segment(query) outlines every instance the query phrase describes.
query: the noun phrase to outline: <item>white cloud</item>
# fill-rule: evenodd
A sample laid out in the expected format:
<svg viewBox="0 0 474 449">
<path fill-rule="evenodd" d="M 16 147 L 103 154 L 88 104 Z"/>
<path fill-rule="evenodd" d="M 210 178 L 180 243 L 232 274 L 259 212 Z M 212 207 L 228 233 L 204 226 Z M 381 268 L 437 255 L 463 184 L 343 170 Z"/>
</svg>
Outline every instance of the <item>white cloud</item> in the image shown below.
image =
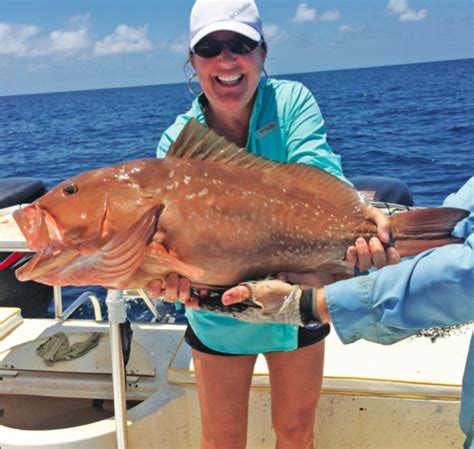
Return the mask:
<svg viewBox="0 0 474 449">
<path fill-rule="evenodd" d="M 362 32 L 365 28 L 366 27 L 362 25 L 358 26 L 355 26 L 350 24 L 340 25 L 339 30 L 340 32 L 349 33 L 355 33 Z"/>
<path fill-rule="evenodd" d="M 427 15 L 427 10 L 423 9 L 416 11 L 410 8 L 406 0 L 389 0 L 389 1 L 386 7 L 389 11 L 399 16 L 399 21 L 402 22 L 416 21 L 420 21 L 425 19 Z"/>
<path fill-rule="evenodd" d="M 396 14 L 401 14 L 405 12 L 408 8 L 408 6 L 406 0 L 389 0 L 389 1 L 386 7 L 392 12 Z"/>
<path fill-rule="evenodd" d="M 87 48 L 90 44 L 90 40 L 88 34 L 88 30 L 82 27 L 81 29 L 72 31 L 56 30 L 50 33 L 49 39 L 48 52 L 51 53 L 74 53 Z"/>
<path fill-rule="evenodd" d="M 336 21 L 340 19 L 341 17 L 341 13 L 337 10 L 327 10 L 329 11 L 325 11 L 320 17 L 320 20 L 323 21 Z"/>
<path fill-rule="evenodd" d="M 101 41 L 96 42 L 94 49 L 94 53 L 98 55 L 103 55 L 125 53 L 145 52 L 151 50 L 153 46 L 147 35 L 148 28 L 146 25 L 142 27 L 130 27 L 124 24 L 118 26 L 114 32 L 106 37 Z"/>
<path fill-rule="evenodd" d="M 279 43 L 283 41 L 287 38 L 287 34 L 286 31 L 280 29 L 278 25 L 274 24 L 263 25 L 263 31 L 265 38 L 268 43 L 273 44 Z"/>
<path fill-rule="evenodd" d="M 91 45 L 86 26 L 78 29 L 64 30 L 55 30 L 50 33 L 48 37 L 42 38 L 39 34 L 41 29 L 34 25 L 28 25 L 0 23 L 0 54 L 4 54 L 21 58 L 32 58 L 51 55 L 58 56 L 69 56 L 87 48 Z"/>
<path fill-rule="evenodd" d="M 304 3 L 299 4 L 296 11 L 295 15 L 292 20 L 292 22 L 296 23 L 300 23 L 310 21 L 314 21 L 316 17 L 316 9 L 312 8 L 310 8 L 306 2 L 302 2 Z"/>
<path fill-rule="evenodd" d="M 420 21 L 425 19 L 427 15 L 427 11 L 426 9 L 422 9 L 418 11 L 413 11 L 415 10 L 408 9 L 407 11 L 400 15 L 399 20 L 402 22 L 416 21 Z"/>
<path fill-rule="evenodd" d="M 67 25 L 64 29 L 57 29 L 52 31 L 47 35 L 41 32 L 39 27 L 29 24 L 15 24 L 0 22 L 0 55 L 7 55 L 19 58 L 29 58 L 52 57 L 56 59 L 65 59 L 71 57 L 85 57 L 90 56 L 92 51 L 97 55 L 138 52 L 144 52 L 154 48 L 147 36 L 147 26 L 133 28 L 123 24 L 118 26 L 114 32 L 103 39 L 94 43 L 89 32 L 90 13 L 82 15 L 77 15 L 70 18 Z M 34 65 L 30 65 L 36 70 Z"/>
<path fill-rule="evenodd" d="M 27 55 L 30 47 L 32 38 L 39 33 L 40 29 L 34 25 L 12 24 L 0 22 L 0 54 L 15 56 L 19 57 Z"/>
</svg>

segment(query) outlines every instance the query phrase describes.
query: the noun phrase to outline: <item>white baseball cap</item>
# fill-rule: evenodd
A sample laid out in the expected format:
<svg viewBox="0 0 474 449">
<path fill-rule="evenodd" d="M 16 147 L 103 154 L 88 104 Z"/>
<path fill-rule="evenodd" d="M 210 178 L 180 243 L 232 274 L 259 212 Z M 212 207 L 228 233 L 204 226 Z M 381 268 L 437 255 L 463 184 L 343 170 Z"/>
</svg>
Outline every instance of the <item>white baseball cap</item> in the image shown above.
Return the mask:
<svg viewBox="0 0 474 449">
<path fill-rule="evenodd" d="M 193 49 L 197 42 L 209 34 L 214 32 L 223 30 L 236 32 L 258 42 L 263 38 L 263 34 L 262 25 L 258 9 L 254 0 L 196 0 L 191 11 L 190 22 L 190 49 Z"/>
</svg>

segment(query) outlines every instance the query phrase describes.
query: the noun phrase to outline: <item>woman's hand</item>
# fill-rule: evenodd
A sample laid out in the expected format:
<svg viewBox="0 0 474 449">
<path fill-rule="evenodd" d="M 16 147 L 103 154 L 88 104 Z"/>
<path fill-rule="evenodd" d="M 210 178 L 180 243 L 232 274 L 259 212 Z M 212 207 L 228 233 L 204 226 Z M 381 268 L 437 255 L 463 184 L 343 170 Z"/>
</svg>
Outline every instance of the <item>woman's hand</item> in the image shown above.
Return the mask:
<svg viewBox="0 0 474 449">
<path fill-rule="evenodd" d="M 190 281 L 186 277 L 181 277 L 175 273 L 169 273 L 164 282 L 159 279 L 154 279 L 148 283 L 146 290 L 150 297 L 155 298 L 161 297 L 167 302 L 174 302 L 179 301 L 186 304 L 192 297 Z"/>
<path fill-rule="evenodd" d="M 371 213 L 370 218 L 377 226 L 377 231 L 378 237 L 372 237 L 368 244 L 364 238 L 358 238 L 353 246 L 348 247 L 346 254 L 346 260 L 361 270 L 367 270 L 372 267 L 380 268 L 386 265 L 395 264 L 400 262 L 400 256 L 396 248 L 390 247 L 384 250 L 383 243 L 388 244 L 390 239 L 391 226 L 388 218 L 381 211 L 374 207 L 370 208 Z"/>
</svg>

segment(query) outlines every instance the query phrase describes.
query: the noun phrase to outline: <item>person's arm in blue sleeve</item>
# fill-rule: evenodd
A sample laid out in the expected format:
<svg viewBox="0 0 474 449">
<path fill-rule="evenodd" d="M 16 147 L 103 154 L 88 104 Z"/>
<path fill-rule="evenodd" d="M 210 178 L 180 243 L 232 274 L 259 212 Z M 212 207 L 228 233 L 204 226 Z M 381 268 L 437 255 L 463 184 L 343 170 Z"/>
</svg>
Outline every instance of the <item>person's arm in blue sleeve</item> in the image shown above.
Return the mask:
<svg viewBox="0 0 474 449">
<path fill-rule="evenodd" d="M 474 320 L 474 219 L 474 178 L 471 178 L 457 193 L 449 196 L 443 206 L 460 207 L 471 211 L 470 216 L 457 225 L 453 234 L 466 237 L 464 244 L 453 244 L 422 253 L 415 258 L 361 277 L 333 284 L 324 288 L 325 300 L 319 302 L 324 305 L 321 310 L 328 313 L 339 338 L 345 343 L 350 343 L 360 339 L 364 339 L 385 344 L 391 344 L 411 335 L 419 330 L 435 326 L 446 326 L 464 323 Z M 461 409 L 459 419 L 461 428 L 466 435 L 465 449 L 473 449 L 474 437 L 474 335 L 473 332 L 463 378 Z"/>
<path fill-rule="evenodd" d="M 326 286 L 324 292 L 329 315 L 338 335 L 345 344 L 361 339 L 387 344 L 391 344 L 415 333 L 421 329 L 437 326 L 448 326 L 474 320 L 474 236 L 472 232 L 474 221 L 474 178 L 471 178 L 457 193 L 447 198 L 444 205 L 471 210 L 471 215 L 456 226 L 455 235 L 467 237 L 464 244 L 453 244 L 425 252 L 414 258 L 366 275 Z"/>
<path fill-rule="evenodd" d="M 300 83 L 294 83 L 292 88 L 291 99 L 288 106 L 287 116 L 289 117 L 287 128 L 287 136 L 286 140 L 287 150 L 287 162 L 302 163 L 316 166 L 323 169 L 345 181 L 348 182 L 343 174 L 340 156 L 333 153 L 327 141 L 327 135 L 324 120 L 319 107 L 310 91 Z"/>
<path fill-rule="evenodd" d="M 325 287 L 326 306 L 337 334 L 345 344 L 361 339 L 387 344 L 393 343 L 412 335 L 421 329 L 438 326 L 448 326 L 474 320 L 474 234 L 462 244 L 450 245 L 426 252 L 414 258 L 369 274 L 333 284 Z"/>
<path fill-rule="evenodd" d="M 178 116 L 175 122 L 168 128 L 164 131 L 160 140 L 157 147 L 157 158 L 164 159 L 171 145 L 177 138 L 181 132 L 184 127 L 191 117 L 187 114 L 183 114 Z"/>
</svg>

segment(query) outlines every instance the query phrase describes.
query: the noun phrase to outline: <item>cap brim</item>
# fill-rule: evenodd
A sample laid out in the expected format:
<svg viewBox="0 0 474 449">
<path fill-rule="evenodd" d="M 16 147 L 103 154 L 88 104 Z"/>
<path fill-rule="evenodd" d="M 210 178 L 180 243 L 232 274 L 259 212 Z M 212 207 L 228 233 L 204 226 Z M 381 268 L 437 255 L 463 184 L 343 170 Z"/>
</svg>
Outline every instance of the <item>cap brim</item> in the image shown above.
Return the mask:
<svg viewBox="0 0 474 449">
<path fill-rule="evenodd" d="M 261 40 L 261 36 L 259 32 L 252 27 L 243 23 L 234 21 L 221 21 L 209 25 L 203 28 L 198 32 L 194 35 L 190 41 L 190 49 L 192 50 L 197 43 L 203 38 L 209 34 L 218 31 L 232 31 L 243 35 L 257 42 Z"/>
</svg>

